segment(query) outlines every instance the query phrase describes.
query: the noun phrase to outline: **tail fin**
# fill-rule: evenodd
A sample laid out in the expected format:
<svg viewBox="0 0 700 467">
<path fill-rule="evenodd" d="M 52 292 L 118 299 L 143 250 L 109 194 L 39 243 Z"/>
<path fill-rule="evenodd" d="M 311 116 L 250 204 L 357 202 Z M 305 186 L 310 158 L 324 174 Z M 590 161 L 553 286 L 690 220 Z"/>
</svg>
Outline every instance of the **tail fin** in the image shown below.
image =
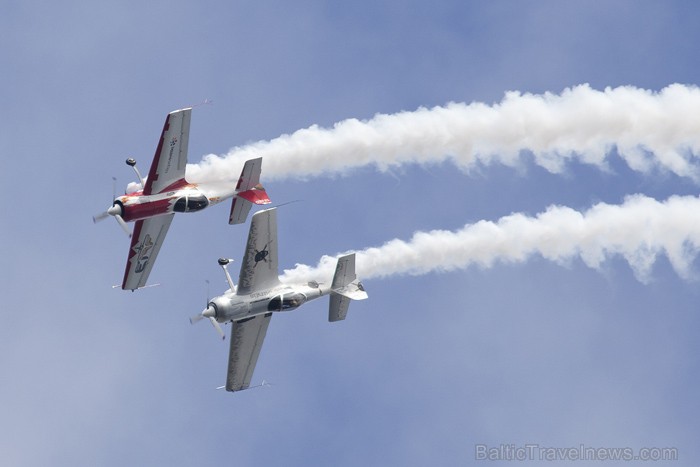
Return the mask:
<svg viewBox="0 0 700 467">
<path fill-rule="evenodd" d="M 269 204 L 271 202 L 265 190 L 259 182 L 261 171 L 262 157 L 246 161 L 236 188 L 237 194 L 233 197 L 229 220 L 229 224 L 239 224 L 245 222 L 248 214 L 253 203 L 259 205 Z"/>
<path fill-rule="evenodd" d="M 356 280 L 355 265 L 355 253 L 339 258 L 336 269 L 331 288 L 329 311 L 329 322 L 344 320 L 347 314 L 350 300 L 362 300 L 368 298 L 368 296 L 360 282 Z"/>
</svg>

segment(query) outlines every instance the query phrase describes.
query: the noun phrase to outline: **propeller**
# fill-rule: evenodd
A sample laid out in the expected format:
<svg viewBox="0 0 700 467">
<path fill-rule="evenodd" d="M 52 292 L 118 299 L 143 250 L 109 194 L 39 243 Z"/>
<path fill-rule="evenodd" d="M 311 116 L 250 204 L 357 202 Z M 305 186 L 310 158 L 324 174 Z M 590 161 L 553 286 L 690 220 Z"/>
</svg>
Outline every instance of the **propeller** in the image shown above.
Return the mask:
<svg viewBox="0 0 700 467">
<path fill-rule="evenodd" d="M 113 214 L 114 217 L 117 222 L 121 227 L 128 237 L 131 238 L 132 234 L 128 227 L 126 223 L 123 219 L 120 214 Z M 121 213 L 121 208 L 119 210 Z"/>
<path fill-rule="evenodd" d="M 115 203 L 109 208 L 105 211 L 92 217 L 94 224 L 105 219 L 109 216 L 113 216 L 117 222 L 121 227 L 127 235 L 129 237 L 133 236 L 128 226 L 122 217 L 122 209 L 120 205 Z"/>
<path fill-rule="evenodd" d="M 122 207 L 115 201 L 107 210 L 97 215 L 93 216 L 93 222 L 97 223 L 105 219 L 109 216 L 113 216 L 117 222 L 127 235 L 130 239 L 132 235 L 128 227 L 128 226 L 122 217 Z M 117 200 L 116 199 L 116 177 L 112 177 L 113 183 L 113 199 Z"/>
<path fill-rule="evenodd" d="M 101 221 L 108 217 L 109 214 L 108 211 L 104 211 L 106 212 L 103 212 L 94 216 L 93 217 L 93 222 L 96 223 Z"/>
<path fill-rule="evenodd" d="M 216 312 L 214 307 L 208 304 L 207 308 L 200 313 L 190 318 L 190 323 L 194 324 L 204 318 L 208 318 L 217 332 L 221 337 L 223 339 L 225 339 L 225 335 L 219 324 L 216 320 L 215 316 Z"/>
<path fill-rule="evenodd" d="M 223 339 L 225 339 L 225 335 L 219 324 L 216 319 L 216 309 L 214 305 L 209 302 L 209 282 L 210 281 L 206 280 L 207 286 L 207 305 L 205 309 L 200 313 L 190 318 L 190 323 L 194 324 L 205 318 L 208 318 L 217 332 L 221 337 Z"/>
</svg>

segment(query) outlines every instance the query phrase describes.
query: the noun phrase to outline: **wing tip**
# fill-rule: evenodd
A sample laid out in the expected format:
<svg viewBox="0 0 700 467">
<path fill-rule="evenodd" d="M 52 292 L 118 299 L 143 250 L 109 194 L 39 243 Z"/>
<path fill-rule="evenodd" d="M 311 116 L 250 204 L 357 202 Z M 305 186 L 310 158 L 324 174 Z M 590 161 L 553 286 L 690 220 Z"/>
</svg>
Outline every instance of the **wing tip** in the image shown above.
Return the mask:
<svg viewBox="0 0 700 467">
<path fill-rule="evenodd" d="M 188 111 L 191 111 L 193 107 L 187 107 L 183 108 L 171 111 L 168 115 L 172 115 Z"/>
</svg>

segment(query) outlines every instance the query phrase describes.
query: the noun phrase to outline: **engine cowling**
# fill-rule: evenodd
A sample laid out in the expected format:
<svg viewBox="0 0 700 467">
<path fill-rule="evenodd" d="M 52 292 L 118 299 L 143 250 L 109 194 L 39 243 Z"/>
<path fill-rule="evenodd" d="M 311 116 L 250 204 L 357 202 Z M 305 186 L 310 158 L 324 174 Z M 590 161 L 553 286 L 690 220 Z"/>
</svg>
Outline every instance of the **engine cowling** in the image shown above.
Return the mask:
<svg viewBox="0 0 700 467">
<path fill-rule="evenodd" d="M 215 309 L 215 317 L 217 321 L 224 322 L 240 318 L 246 316 L 250 310 L 249 306 L 247 303 L 236 300 L 233 300 L 224 296 L 220 296 L 215 298 L 208 303 L 208 307 Z"/>
</svg>

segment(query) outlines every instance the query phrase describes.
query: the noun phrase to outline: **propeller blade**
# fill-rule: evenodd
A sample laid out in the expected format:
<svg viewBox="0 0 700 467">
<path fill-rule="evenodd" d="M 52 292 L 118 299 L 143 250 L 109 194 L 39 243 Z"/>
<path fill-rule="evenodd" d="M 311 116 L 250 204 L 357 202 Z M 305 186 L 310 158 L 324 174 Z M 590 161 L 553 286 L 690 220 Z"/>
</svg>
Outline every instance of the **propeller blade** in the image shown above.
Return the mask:
<svg viewBox="0 0 700 467">
<path fill-rule="evenodd" d="M 93 216 L 93 222 L 96 223 L 103 220 L 109 216 L 120 216 L 122 211 L 120 205 L 113 205 L 105 211 L 99 214 Z"/>
<path fill-rule="evenodd" d="M 131 238 L 132 234 L 129 229 L 126 223 L 123 219 L 120 214 L 115 214 L 114 217 L 119 225 L 120 225 L 129 238 Z"/>
<path fill-rule="evenodd" d="M 206 309 L 205 309 L 200 313 L 190 318 L 190 322 L 193 324 L 204 318 L 214 318 L 216 315 L 216 310 L 208 304 Z"/>
<path fill-rule="evenodd" d="M 101 221 L 105 219 L 109 216 L 109 212 L 105 211 L 106 212 L 103 212 L 94 216 L 93 217 L 93 222 L 96 223 Z"/>
<path fill-rule="evenodd" d="M 219 334 L 221 336 L 222 340 L 225 339 L 225 335 L 223 331 L 218 323 L 215 318 L 211 317 L 209 317 L 210 320 L 212 324 Z"/>
<path fill-rule="evenodd" d="M 113 216 L 117 214 L 121 214 L 121 208 L 113 202 L 113 205 L 105 211 L 99 214 L 93 216 L 93 222 L 96 223 L 101 221 L 108 217 L 109 215 Z M 113 192 L 112 199 L 115 200 L 116 198 L 116 181 L 117 181 L 116 177 L 112 177 L 113 185 Z"/>
<path fill-rule="evenodd" d="M 201 313 L 199 314 L 198 314 L 189 318 L 191 324 L 195 324 L 196 323 L 204 318 L 204 317 Z"/>
<path fill-rule="evenodd" d="M 206 309 L 201 312 L 201 313 L 190 318 L 190 323 L 194 324 L 204 318 L 208 318 L 222 339 L 225 339 L 225 333 L 224 333 L 216 319 L 215 320 L 216 311 L 213 307 L 208 305 Z"/>
</svg>

